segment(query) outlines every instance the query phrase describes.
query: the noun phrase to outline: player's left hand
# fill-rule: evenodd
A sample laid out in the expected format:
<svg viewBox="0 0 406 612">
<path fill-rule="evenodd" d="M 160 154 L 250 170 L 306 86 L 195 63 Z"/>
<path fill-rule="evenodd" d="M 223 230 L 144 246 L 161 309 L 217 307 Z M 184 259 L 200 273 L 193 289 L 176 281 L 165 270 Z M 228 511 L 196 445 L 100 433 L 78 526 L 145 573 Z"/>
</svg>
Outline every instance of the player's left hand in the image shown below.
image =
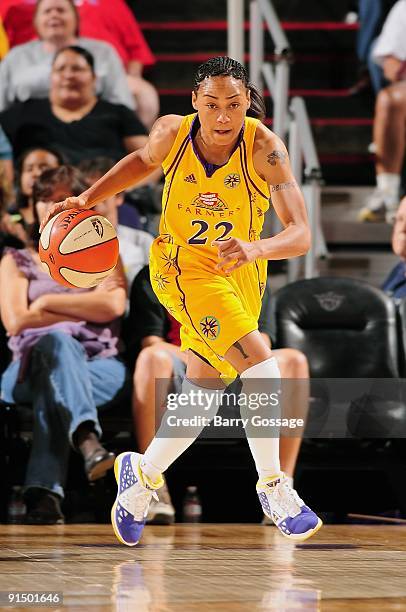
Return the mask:
<svg viewBox="0 0 406 612">
<path fill-rule="evenodd" d="M 228 274 L 244 265 L 253 261 L 259 257 L 259 253 L 257 241 L 252 242 L 248 242 L 235 238 L 230 238 L 226 240 L 217 240 L 212 242 L 212 246 L 218 247 L 218 251 L 219 261 L 216 266 L 217 270 L 222 271 L 221 270 Z M 231 267 L 227 267 L 233 262 L 235 262 Z"/>
</svg>

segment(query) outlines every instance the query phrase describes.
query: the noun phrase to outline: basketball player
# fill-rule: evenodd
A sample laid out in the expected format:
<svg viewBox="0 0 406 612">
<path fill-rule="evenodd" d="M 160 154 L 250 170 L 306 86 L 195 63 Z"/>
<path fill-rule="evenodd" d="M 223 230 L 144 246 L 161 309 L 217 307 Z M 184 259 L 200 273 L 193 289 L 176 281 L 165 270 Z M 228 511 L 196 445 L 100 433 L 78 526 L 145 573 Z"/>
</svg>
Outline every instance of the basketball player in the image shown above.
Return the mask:
<svg viewBox="0 0 406 612">
<path fill-rule="evenodd" d="M 264 101 L 250 83 L 244 66 L 227 57 L 216 57 L 201 65 L 196 74 L 191 104 L 197 113 L 186 116 L 166 115 L 156 122 L 145 147 L 127 156 L 80 196 L 54 205 L 48 217 L 70 208 L 90 208 L 108 197 L 133 185 L 162 165 L 165 174 L 160 231 L 151 248 L 151 281 L 159 300 L 181 324 L 182 350 L 188 350 L 188 366 L 181 392 L 188 397 L 204 397 L 206 404 L 202 413 L 212 420 L 220 404 L 224 386 L 222 378 L 232 378 L 239 372 L 246 398 L 266 381 L 269 389 L 278 389 L 280 374 L 276 360 L 260 335 L 257 324 L 266 278 L 268 259 L 283 259 L 303 255 L 309 249 L 310 235 L 304 201 L 291 170 L 287 152 L 281 140 L 259 121 L 265 116 Z M 121 454 L 114 465 L 119 490 L 112 511 L 113 528 L 119 541 L 132 547 L 139 541 L 152 496 L 163 484 L 162 473 L 188 448 L 203 429 L 203 425 L 183 430 L 177 437 L 157 434 L 143 455 L 131 452 Z M 246 434 L 259 476 L 257 491 L 263 510 L 275 523 L 282 534 L 294 540 L 303 540 L 314 534 L 322 525 L 321 521 L 300 498 L 280 469 L 278 436 L 255 435 L 254 427 L 247 427 Z M 270 197 L 284 228 L 279 234 L 267 239 L 259 239 Z M 238 503 L 238 490 L 228 491 L 231 503 Z M 180 417 L 192 413 L 192 408 L 178 409 Z"/>
</svg>

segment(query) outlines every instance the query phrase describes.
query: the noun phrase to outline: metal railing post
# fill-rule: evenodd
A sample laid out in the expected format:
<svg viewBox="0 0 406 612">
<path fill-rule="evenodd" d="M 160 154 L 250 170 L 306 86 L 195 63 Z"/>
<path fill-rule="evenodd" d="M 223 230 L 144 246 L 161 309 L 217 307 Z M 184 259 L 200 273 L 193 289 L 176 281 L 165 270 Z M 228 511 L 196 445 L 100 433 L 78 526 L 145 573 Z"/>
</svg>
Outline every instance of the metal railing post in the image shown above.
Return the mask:
<svg viewBox="0 0 406 612">
<path fill-rule="evenodd" d="M 250 54 L 250 81 L 262 92 L 263 88 L 261 75 L 262 71 L 262 66 L 264 62 L 264 38 L 263 21 L 258 0 L 251 0 L 250 5 L 250 38 L 249 42 Z"/>
<path fill-rule="evenodd" d="M 319 179 L 321 175 L 320 165 L 313 137 L 310 123 L 305 104 L 304 99 L 299 97 L 292 98 L 290 107 L 291 111 L 297 120 L 300 127 L 301 139 L 301 145 L 303 153 L 305 165 L 305 176 L 309 177 L 316 174 Z"/>
<path fill-rule="evenodd" d="M 291 55 L 291 51 L 289 43 L 272 4 L 269 0 L 258 0 L 259 8 L 275 46 L 276 65 L 274 71 L 270 64 L 263 64 L 262 68 L 264 77 L 274 101 L 274 114 L 273 131 L 285 140 L 287 128 L 287 114 L 289 93 L 290 71 L 289 63 Z"/>
<path fill-rule="evenodd" d="M 275 70 L 275 78 L 276 84 L 274 96 L 274 116 L 273 131 L 285 141 L 288 124 L 288 105 L 289 93 L 290 71 L 289 64 L 287 59 L 280 59 L 277 63 Z"/>
<path fill-rule="evenodd" d="M 321 169 L 304 100 L 301 98 L 296 97 L 292 99 L 290 107 L 292 114 L 300 127 L 300 144 L 303 154 L 305 169 L 304 171 L 306 182 L 303 186 L 303 191 L 307 206 L 309 221 L 312 237 L 312 245 L 310 250 L 305 257 L 305 277 L 310 278 L 317 275 L 317 268 L 316 264 L 317 258 L 327 254 L 327 250 L 321 226 L 320 204 L 321 200 Z"/>
<path fill-rule="evenodd" d="M 288 147 L 292 171 L 299 186 L 301 186 L 302 182 L 302 153 L 300 135 L 300 131 L 296 117 L 292 114 L 290 119 Z"/>
<path fill-rule="evenodd" d="M 271 0 L 251 0 L 250 9 L 250 71 L 251 79 L 255 85 L 260 86 L 262 76 L 273 100 L 274 106 L 274 114 L 273 131 L 284 140 L 289 128 L 289 141 L 288 146 L 293 173 L 299 185 L 302 186 L 303 160 L 305 183 L 302 188 L 305 196 L 313 242 L 310 251 L 304 258 L 304 271 L 306 279 L 317 275 L 317 258 L 327 254 L 320 218 L 321 186 L 321 169 L 304 99 L 296 97 L 292 99 L 290 107 L 290 116 L 288 111 L 291 50 Z M 264 44 L 263 23 L 264 21 L 275 45 L 275 69 L 270 63 L 264 62 Z M 298 279 L 303 258 L 298 257 L 288 261 L 288 281 Z M 272 215 L 272 233 L 280 232 L 281 228 L 279 220 Z"/>
<path fill-rule="evenodd" d="M 227 0 L 228 38 L 228 56 L 236 60 L 244 65 L 244 0 Z"/>
<path fill-rule="evenodd" d="M 312 278 L 318 275 L 316 261 L 319 244 L 319 224 L 318 213 L 320 206 L 320 188 L 317 179 L 312 179 L 309 183 L 304 185 L 302 189 L 306 200 L 310 227 L 312 231 L 312 245 L 309 251 L 305 256 L 305 264 L 304 275 L 306 279 Z"/>
<path fill-rule="evenodd" d="M 275 45 L 275 54 L 281 56 L 288 51 L 290 51 L 290 46 L 286 36 L 281 26 L 280 22 L 271 2 L 268 0 L 258 0 L 260 9 L 267 26 Z"/>
</svg>

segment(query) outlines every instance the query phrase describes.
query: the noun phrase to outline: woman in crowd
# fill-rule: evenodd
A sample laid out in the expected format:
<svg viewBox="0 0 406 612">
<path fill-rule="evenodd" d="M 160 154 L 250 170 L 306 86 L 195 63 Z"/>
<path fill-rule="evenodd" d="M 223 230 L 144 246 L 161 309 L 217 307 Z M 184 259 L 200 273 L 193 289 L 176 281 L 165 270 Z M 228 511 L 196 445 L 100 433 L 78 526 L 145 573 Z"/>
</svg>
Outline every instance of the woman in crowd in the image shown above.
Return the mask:
<svg viewBox="0 0 406 612">
<path fill-rule="evenodd" d="M 134 109 L 134 99 L 129 89 L 123 64 L 115 51 L 109 44 L 93 39 L 78 37 L 79 19 L 73 0 L 38 0 L 35 10 L 34 25 L 39 39 L 13 48 L 0 64 L 0 110 L 3 110 L 16 101 L 25 101 L 33 97 L 38 98 L 46 97 L 49 89 L 49 78 L 53 59 L 56 52 L 69 45 L 79 45 L 87 49 L 95 57 L 95 71 L 97 75 L 98 95 L 112 103 L 122 104 Z"/>
<path fill-rule="evenodd" d="M 80 20 L 80 36 L 89 39 L 97 39 L 111 44 L 119 55 L 125 67 L 129 88 L 136 101 L 138 115 L 147 127 L 151 127 L 159 112 L 159 96 L 153 85 L 142 77 L 143 67 L 155 64 L 155 59 L 130 8 L 124 0 L 73 0 Z M 0 14 L 3 18 L 11 47 L 25 43 L 36 38 L 36 33 L 32 23 L 36 8 L 34 0 L 3 0 L 0 4 Z"/>
<path fill-rule="evenodd" d="M 59 152 L 46 148 L 32 148 L 26 150 L 17 161 L 16 192 L 16 197 L 15 204 L 10 207 L 7 217 L 10 222 L 14 224 L 19 224 L 22 238 L 26 243 L 30 228 L 34 221 L 33 188 L 35 182 L 44 171 L 49 169 L 58 167 L 63 163 L 63 159 Z"/>
<path fill-rule="evenodd" d="M 61 523 L 64 519 L 60 504 L 63 497 L 70 445 L 82 454 L 88 479 L 94 480 L 102 476 L 113 465 L 114 455 L 106 451 L 100 443 L 101 429 L 98 421 L 97 408 L 112 400 L 124 384 L 126 376 L 125 365 L 117 358 L 118 320 L 124 312 L 126 304 L 125 281 L 121 267 L 97 287 L 89 290 L 69 289 L 58 284 L 42 269 L 38 255 L 38 224 L 48 209 L 48 202 L 80 192 L 84 188 L 77 170 L 67 165 L 44 171 L 34 188 L 35 209 L 37 216 L 30 246 L 22 250 L 8 249 L 0 263 L 0 284 L 7 284 L 7 291 L 1 292 L 0 301 L 1 317 L 8 334 L 13 360 L 3 374 L 1 386 L 3 399 L 32 405 L 34 421 L 32 448 L 25 480 L 25 496 L 28 509 L 28 522 L 39 524 Z"/>
<path fill-rule="evenodd" d="M 124 106 L 98 99 L 96 93 L 96 76 L 93 56 L 86 50 L 80 47 L 70 46 L 59 50 L 53 59 L 49 99 L 34 99 L 13 105 L 7 110 L 0 113 L 0 123 L 13 148 L 14 158 L 19 157 L 27 148 L 36 147 L 57 149 L 71 164 L 78 164 L 81 160 L 99 156 L 109 156 L 117 160 L 127 153 L 134 151 L 144 145 L 147 139 L 145 129 L 134 113 Z"/>
</svg>

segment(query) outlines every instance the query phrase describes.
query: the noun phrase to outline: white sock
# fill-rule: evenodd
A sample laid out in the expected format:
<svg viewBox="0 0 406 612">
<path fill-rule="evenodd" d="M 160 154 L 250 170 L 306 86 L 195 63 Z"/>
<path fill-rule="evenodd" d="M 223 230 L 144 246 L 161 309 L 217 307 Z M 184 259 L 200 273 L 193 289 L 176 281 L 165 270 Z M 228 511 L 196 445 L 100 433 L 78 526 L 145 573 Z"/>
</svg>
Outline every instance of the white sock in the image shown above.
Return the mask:
<svg viewBox="0 0 406 612">
<path fill-rule="evenodd" d="M 272 357 L 247 369 L 240 376 L 242 383 L 242 393 L 248 400 L 247 405 L 240 405 L 241 417 L 251 419 L 253 415 L 266 419 L 280 417 L 280 398 L 278 404 L 274 406 L 270 403 L 260 406 L 254 410 L 250 409 L 250 397 L 253 398 L 263 393 L 274 396 L 280 389 L 280 371 L 276 359 Z M 258 427 L 247 425 L 246 430 L 247 438 L 255 463 L 258 474 L 260 479 L 280 475 L 279 444 L 279 429 L 273 428 Z"/>
<path fill-rule="evenodd" d="M 285 477 L 288 483 L 293 490 L 294 487 L 294 480 L 292 476 L 289 476 L 285 474 Z"/>
<path fill-rule="evenodd" d="M 399 194 L 401 179 L 400 174 L 390 173 L 381 173 L 376 176 L 377 187 L 381 191 L 398 199 Z"/>
<path fill-rule="evenodd" d="M 144 473 L 155 481 L 195 440 L 207 424 L 216 415 L 221 403 L 224 389 L 209 389 L 196 385 L 185 377 L 183 381 L 181 393 L 185 399 L 190 398 L 186 405 L 182 405 L 175 393 L 169 395 L 172 408 L 176 405 L 176 409 L 167 409 L 162 419 L 160 427 L 144 454 L 141 464 L 141 468 Z M 191 426 L 176 426 L 170 425 L 168 419 L 189 419 L 195 416 L 199 417 L 198 424 Z"/>
<path fill-rule="evenodd" d="M 155 483 L 160 480 L 162 474 L 162 470 L 158 468 L 149 461 L 146 461 L 144 457 L 141 461 L 140 466 L 142 473 L 148 477 L 153 483 Z"/>
</svg>

